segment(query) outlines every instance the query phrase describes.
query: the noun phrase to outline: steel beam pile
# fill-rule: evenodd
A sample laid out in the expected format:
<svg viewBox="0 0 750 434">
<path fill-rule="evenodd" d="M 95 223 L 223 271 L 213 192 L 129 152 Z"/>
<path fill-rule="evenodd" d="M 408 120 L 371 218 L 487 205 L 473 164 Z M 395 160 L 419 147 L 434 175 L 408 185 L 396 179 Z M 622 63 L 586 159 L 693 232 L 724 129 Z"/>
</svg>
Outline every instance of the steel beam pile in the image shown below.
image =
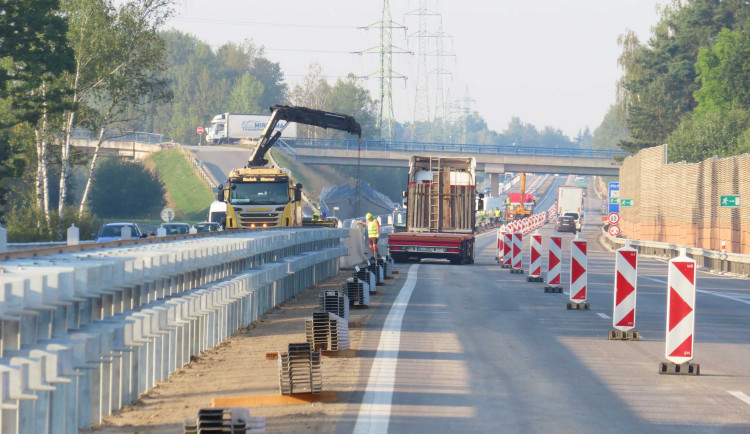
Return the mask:
<svg viewBox="0 0 750 434">
<path fill-rule="evenodd" d="M 382 284 L 385 277 L 383 271 L 383 267 L 380 262 L 382 260 L 369 260 L 365 268 L 372 273 L 375 277 L 375 284 Z"/>
<path fill-rule="evenodd" d="M 190 361 L 191 357 L 221 342 L 237 329 L 248 325 L 269 309 L 310 286 L 338 272 L 338 258 L 347 253 L 339 239 L 347 236 L 347 231 L 325 228 L 238 233 L 213 237 L 124 247 L 0 262 L 0 431 L 4 433 L 72 433 L 100 422 L 102 416 L 120 408 Z"/>
<path fill-rule="evenodd" d="M 350 306 L 369 306 L 370 300 L 369 286 L 363 281 L 355 277 L 347 279 L 345 283 L 342 284 L 342 289 L 347 295 L 350 302 Z"/>
<path fill-rule="evenodd" d="M 374 273 L 365 268 L 361 268 L 358 266 L 353 267 L 355 270 L 352 277 L 357 278 L 361 280 L 365 283 L 370 294 L 373 294 L 377 292 L 376 285 L 376 278 Z"/>
<path fill-rule="evenodd" d="M 312 313 L 312 317 L 306 319 L 306 335 L 307 341 L 312 347 L 314 351 L 339 351 L 349 349 L 348 320 L 331 312 L 317 311 Z"/>
<path fill-rule="evenodd" d="M 327 290 L 319 295 L 319 304 L 322 311 L 333 313 L 348 320 L 349 316 L 349 311 L 350 301 L 346 292 L 337 290 Z"/>
<path fill-rule="evenodd" d="M 282 395 L 289 395 L 297 393 L 322 393 L 321 353 L 314 351 L 309 343 L 289 343 L 287 353 L 279 352 L 278 358 L 280 390 Z"/>
<path fill-rule="evenodd" d="M 251 417 L 248 408 L 240 407 L 231 407 L 227 408 L 206 408 L 199 410 L 197 418 L 188 418 L 184 420 L 184 429 L 183 434 L 220 433 L 225 433 L 260 434 L 265 433 L 265 418 Z"/>
</svg>

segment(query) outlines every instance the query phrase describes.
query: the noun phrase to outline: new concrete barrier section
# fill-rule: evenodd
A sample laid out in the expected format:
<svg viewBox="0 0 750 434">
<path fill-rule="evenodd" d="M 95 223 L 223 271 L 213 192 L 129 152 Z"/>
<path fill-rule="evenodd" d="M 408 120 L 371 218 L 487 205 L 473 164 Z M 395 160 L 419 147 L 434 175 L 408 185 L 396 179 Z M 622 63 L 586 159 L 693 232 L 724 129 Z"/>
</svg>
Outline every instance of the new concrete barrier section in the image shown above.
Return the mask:
<svg viewBox="0 0 750 434">
<path fill-rule="evenodd" d="M 221 342 L 239 328 L 248 325 L 269 309 L 314 284 L 337 273 L 340 258 L 348 253 L 340 239 L 348 236 L 347 230 L 325 228 L 247 232 L 161 243 L 144 244 L 0 262 L 0 431 L 4 433 L 72 433 L 101 421 L 102 416 L 120 408 L 190 361 L 191 357 Z"/>
</svg>

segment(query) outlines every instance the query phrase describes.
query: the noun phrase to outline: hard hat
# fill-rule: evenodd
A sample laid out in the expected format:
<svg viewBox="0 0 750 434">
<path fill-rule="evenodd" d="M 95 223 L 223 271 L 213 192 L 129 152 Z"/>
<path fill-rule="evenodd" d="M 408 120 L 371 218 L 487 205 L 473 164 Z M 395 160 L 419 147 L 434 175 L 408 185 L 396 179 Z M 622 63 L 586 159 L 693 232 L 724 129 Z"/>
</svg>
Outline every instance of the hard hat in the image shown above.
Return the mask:
<svg viewBox="0 0 750 434">
<path fill-rule="evenodd" d="M 323 212 L 322 215 L 322 217 L 327 217 L 327 213 L 325 212 Z"/>
<path fill-rule="evenodd" d="M 314 212 L 313 215 L 314 216 L 318 216 L 321 215 L 317 212 Z"/>
<path fill-rule="evenodd" d="M 373 217 L 371 213 L 367 213 L 365 217 L 367 218 L 365 219 L 369 219 Z"/>
</svg>

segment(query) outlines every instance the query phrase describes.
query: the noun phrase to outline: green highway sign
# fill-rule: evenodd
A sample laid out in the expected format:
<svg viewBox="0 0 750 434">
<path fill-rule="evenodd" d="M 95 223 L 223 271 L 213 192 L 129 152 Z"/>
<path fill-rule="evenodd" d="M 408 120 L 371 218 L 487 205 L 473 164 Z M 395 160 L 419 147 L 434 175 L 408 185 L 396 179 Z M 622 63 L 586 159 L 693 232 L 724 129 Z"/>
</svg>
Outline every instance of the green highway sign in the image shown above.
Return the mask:
<svg viewBox="0 0 750 434">
<path fill-rule="evenodd" d="M 720 205 L 722 207 L 739 207 L 740 205 L 740 196 L 738 195 L 728 195 L 724 196 L 721 196 Z"/>
<path fill-rule="evenodd" d="M 634 199 L 619 199 L 620 205 L 620 206 L 625 207 L 630 207 L 634 206 Z"/>
<path fill-rule="evenodd" d="M 615 197 L 611 197 L 610 199 L 609 197 L 609 203 L 612 204 L 617 204 L 619 203 L 619 199 Z"/>
</svg>

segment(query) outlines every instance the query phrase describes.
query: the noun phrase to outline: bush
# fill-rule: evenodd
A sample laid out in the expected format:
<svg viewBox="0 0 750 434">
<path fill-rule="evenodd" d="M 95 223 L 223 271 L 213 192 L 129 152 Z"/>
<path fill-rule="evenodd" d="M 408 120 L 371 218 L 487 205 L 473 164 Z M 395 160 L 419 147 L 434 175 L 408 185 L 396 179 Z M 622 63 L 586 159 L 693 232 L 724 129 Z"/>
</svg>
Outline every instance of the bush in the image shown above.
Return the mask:
<svg viewBox="0 0 750 434">
<path fill-rule="evenodd" d="M 51 211 L 49 227 L 47 226 L 45 217 L 42 210 L 33 206 L 24 207 L 14 206 L 6 215 L 3 223 L 7 230 L 8 242 L 36 242 L 59 241 L 58 231 L 59 225 L 59 214 Z M 91 239 L 90 234 L 98 231 L 100 223 L 96 216 L 88 213 L 78 216 L 77 209 L 70 207 L 65 210 L 64 228 L 62 241 L 66 239 L 67 229 L 73 224 L 79 227 L 80 240 Z"/>
<path fill-rule="evenodd" d="M 157 214 L 165 204 L 165 188 L 157 175 L 140 163 L 110 159 L 105 161 L 96 168 L 92 182 L 91 195 L 91 206 L 94 213 L 104 218 L 143 218 Z"/>
</svg>

